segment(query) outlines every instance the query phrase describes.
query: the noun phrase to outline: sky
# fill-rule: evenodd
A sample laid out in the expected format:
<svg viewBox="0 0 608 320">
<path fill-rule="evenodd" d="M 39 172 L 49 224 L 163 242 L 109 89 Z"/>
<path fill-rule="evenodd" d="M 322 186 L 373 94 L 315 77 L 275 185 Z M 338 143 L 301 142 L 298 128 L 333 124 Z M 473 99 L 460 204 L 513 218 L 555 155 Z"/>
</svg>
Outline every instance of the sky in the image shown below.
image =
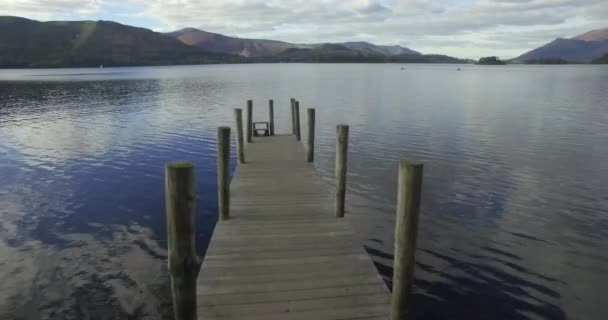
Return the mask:
<svg viewBox="0 0 608 320">
<path fill-rule="evenodd" d="M 494 55 L 504 58 L 512 58 L 559 37 L 571 37 L 593 29 L 608 27 L 608 0 L 350 0 L 126 0 L 0 0 L 0 15 L 14 15 L 42 21 L 55 20 L 110 20 L 163 32 L 190 27 L 237 37 L 271 39 L 299 43 L 366 41 L 378 44 L 398 44 L 425 53 L 445 54 L 462 58 L 473 58 Z"/>
</svg>

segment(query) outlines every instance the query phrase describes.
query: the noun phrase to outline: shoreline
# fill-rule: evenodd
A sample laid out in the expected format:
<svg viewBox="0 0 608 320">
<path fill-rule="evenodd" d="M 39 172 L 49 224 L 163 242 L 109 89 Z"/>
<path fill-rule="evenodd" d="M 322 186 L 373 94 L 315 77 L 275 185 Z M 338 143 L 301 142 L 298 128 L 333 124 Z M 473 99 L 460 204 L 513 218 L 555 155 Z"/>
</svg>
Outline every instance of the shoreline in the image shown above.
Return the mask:
<svg viewBox="0 0 608 320">
<path fill-rule="evenodd" d="M 6 70 L 40 70 L 71 69 L 97 69 L 101 70 L 106 69 L 131 68 L 143 68 L 166 67 L 180 67 L 203 66 L 232 65 L 250 65 L 301 64 L 317 64 L 321 65 L 338 64 L 357 64 L 361 65 L 368 64 L 380 65 L 383 64 L 406 65 L 459 65 L 482 66 L 600 66 L 606 64 L 586 63 L 565 63 L 561 64 L 525 63 L 489 64 L 445 62 L 239 62 L 237 63 L 215 63 L 193 64 L 181 64 L 159 65 L 132 65 L 104 66 L 102 69 L 97 66 L 62 66 L 52 67 L 48 66 L 40 67 L 4 67 L 0 66 L 0 72 Z"/>
</svg>

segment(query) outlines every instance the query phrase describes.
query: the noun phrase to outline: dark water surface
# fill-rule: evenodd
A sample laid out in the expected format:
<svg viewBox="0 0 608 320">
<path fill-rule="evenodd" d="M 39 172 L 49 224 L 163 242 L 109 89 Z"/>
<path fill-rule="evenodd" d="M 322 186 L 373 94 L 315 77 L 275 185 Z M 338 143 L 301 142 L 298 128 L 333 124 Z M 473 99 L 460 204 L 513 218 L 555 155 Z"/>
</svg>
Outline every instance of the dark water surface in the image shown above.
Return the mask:
<svg viewBox="0 0 608 320">
<path fill-rule="evenodd" d="M 414 304 L 415 319 L 606 319 L 608 312 L 608 87 L 608 68 L 601 66 L 506 66 L 404 65 L 386 65 L 278 64 L 144 68 L 0 71 L 0 319 L 167 319 L 171 316 L 166 258 L 163 171 L 167 161 L 185 159 L 197 163 L 199 252 L 203 252 L 216 220 L 215 127 L 233 124 L 233 107 L 244 107 L 246 99 L 254 99 L 254 119 L 266 119 L 268 99 L 274 99 L 277 132 L 289 130 L 288 99 L 293 96 L 301 100 L 301 109 L 317 108 L 317 166 L 327 180 L 332 179 L 335 124 L 344 122 L 351 125 L 347 208 L 381 273 L 390 280 L 397 163 L 402 157 L 423 160 L 426 166 L 418 248 Z"/>
</svg>

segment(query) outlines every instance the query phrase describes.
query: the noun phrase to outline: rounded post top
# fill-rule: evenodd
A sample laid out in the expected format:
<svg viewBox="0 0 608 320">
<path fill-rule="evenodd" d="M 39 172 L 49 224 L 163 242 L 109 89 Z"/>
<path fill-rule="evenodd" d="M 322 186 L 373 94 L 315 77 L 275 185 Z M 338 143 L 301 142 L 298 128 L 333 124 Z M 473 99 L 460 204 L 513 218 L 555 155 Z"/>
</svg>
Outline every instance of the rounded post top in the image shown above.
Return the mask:
<svg viewBox="0 0 608 320">
<path fill-rule="evenodd" d="M 166 168 L 169 169 L 187 169 L 194 168 L 194 164 L 192 162 L 188 161 L 174 161 L 166 164 Z"/>
<path fill-rule="evenodd" d="M 228 126 L 220 126 L 219 128 L 218 126 L 218 131 L 229 131 L 232 129 Z"/>
<path fill-rule="evenodd" d="M 339 130 L 340 128 L 344 128 L 348 129 L 349 127 L 349 125 L 347 124 L 339 124 L 336 126 Z"/>
<path fill-rule="evenodd" d="M 423 167 L 424 165 L 421 161 L 405 159 L 401 159 L 399 162 L 400 167 L 401 166 L 410 167 Z"/>
</svg>

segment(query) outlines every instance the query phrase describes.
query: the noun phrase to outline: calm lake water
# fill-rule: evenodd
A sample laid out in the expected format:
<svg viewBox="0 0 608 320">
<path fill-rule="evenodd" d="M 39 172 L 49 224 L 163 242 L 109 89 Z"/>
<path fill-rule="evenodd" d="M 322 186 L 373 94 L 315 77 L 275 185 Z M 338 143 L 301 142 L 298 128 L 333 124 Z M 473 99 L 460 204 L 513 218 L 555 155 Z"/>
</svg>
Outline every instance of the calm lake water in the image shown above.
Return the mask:
<svg viewBox="0 0 608 320">
<path fill-rule="evenodd" d="M 512 66 L 402 65 L 330 64 L 275 64 L 142 68 L 34 70 L 0 70 L 0 319 L 169 319 L 171 314 L 166 257 L 164 197 L 164 163 L 174 160 L 191 160 L 197 164 L 198 202 L 198 243 L 201 256 L 217 219 L 215 143 L 216 126 L 233 125 L 233 108 L 244 107 L 246 99 L 254 99 L 254 119 L 266 119 L 268 99 L 274 99 L 277 132 L 289 131 L 289 97 L 299 98 L 302 111 L 311 106 L 317 109 L 316 165 L 326 180 L 332 180 L 335 124 L 351 124 L 347 208 L 380 272 L 390 281 L 398 159 L 421 159 L 425 164 L 424 190 L 418 245 L 414 305 L 415 319 L 605 319 L 608 312 L 608 68 L 604 66 Z"/>
</svg>

